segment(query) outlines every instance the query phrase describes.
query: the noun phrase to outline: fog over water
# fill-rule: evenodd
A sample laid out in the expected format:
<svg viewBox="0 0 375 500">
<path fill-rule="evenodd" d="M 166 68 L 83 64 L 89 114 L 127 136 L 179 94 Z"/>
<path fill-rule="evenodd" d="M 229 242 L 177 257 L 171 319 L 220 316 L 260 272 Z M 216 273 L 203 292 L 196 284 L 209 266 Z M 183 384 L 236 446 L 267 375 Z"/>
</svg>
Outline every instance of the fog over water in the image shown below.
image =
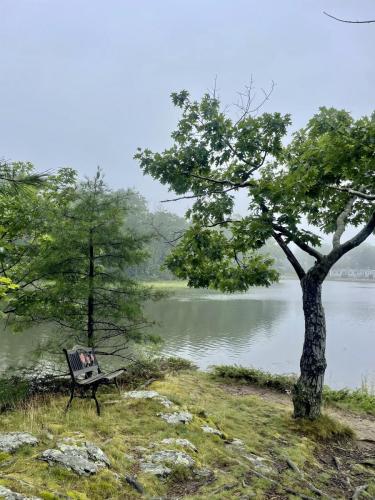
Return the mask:
<svg viewBox="0 0 375 500">
<path fill-rule="evenodd" d="M 161 150 L 169 144 L 169 135 L 176 122 L 177 115 L 170 102 L 169 93 L 188 88 L 196 98 L 212 86 L 216 75 L 219 94 L 224 104 L 232 104 L 252 75 L 260 93 L 260 87 L 268 88 L 273 79 L 276 87 L 264 110 L 293 114 L 293 129 L 301 127 L 322 105 L 348 109 L 356 116 L 372 113 L 374 106 L 375 67 L 373 63 L 374 25 L 350 25 L 337 22 L 323 15 L 323 9 L 337 16 L 353 19 L 374 18 L 374 1 L 306 0 L 263 1 L 249 0 L 130 0 L 53 0 L 0 0 L 1 29 L 0 34 L 0 157 L 34 162 L 40 170 L 70 166 L 85 174 L 92 174 L 99 163 L 104 169 L 112 187 L 136 187 L 149 199 L 153 209 L 167 194 L 166 188 L 142 174 L 132 158 L 137 146 Z M 170 210 L 183 214 L 186 203 L 169 205 Z"/>
</svg>

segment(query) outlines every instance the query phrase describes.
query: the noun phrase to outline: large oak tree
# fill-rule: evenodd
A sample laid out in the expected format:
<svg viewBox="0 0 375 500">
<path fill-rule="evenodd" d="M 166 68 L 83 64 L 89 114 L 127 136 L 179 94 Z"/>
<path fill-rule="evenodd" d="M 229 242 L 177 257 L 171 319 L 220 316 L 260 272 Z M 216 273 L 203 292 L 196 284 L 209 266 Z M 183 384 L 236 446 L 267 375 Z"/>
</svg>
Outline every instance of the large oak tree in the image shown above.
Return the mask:
<svg viewBox="0 0 375 500">
<path fill-rule="evenodd" d="M 322 285 L 332 266 L 345 254 L 359 245 L 374 232 L 375 224 L 375 115 L 354 120 L 347 111 L 323 108 L 308 122 L 307 126 L 293 135 L 289 145 L 285 146 L 287 129 L 291 122 L 290 116 L 277 113 L 251 114 L 250 109 L 251 95 L 245 103 L 239 117 L 234 119 L 221 109 L 216 95 L 205 94 L 200 101 L 192 101 L 187 91 L 172 94 L 173 103 L 180 109 L 182 115 L 176 129 L 172 134 L 173 146 L 160 153 L 139 149 L 136 156 L 143 171 L 165 184 L 181 198 L 190 198 L 195 201 L 188 213 L 191 225 L 168 259 L 168 266 L 178 277 L 186 279 L 191 287 L 213 287 L 227 292 L 244 291 L 255 285 L 269 285 L 279 278 L 270 259 L 259 251 L 270 237 L 276 241 L 293 267 L 301 283 L 305 326 L 304 344 L 300 365 L 300 376 L 293 393 L 294 417 L 317 418 L 320 414 L 325 368 L 326 326 L 322 298 Z M 242 217 L 235 216 L 235 197 L 241 189 L 248 195 L 248 212 Z M 305 270 L 296 256 L 296 247 L 314 258 L 314 265 Z M 332 249 L 325 254 L 319 249 L 323 235 L 331 235 Z M 354 236 L 342 242 L 344 231 L 349 224 L 357 228 Z"/>
</svg>

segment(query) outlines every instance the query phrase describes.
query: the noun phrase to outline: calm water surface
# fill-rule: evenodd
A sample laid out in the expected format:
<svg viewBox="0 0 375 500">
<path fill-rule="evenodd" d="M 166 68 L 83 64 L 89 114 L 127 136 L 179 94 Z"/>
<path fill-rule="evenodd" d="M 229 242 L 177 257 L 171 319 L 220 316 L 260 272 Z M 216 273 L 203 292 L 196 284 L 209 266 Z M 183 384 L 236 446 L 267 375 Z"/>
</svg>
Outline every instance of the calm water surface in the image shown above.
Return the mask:
<svg viewBox="0 0 375 500">
<path fill-rule="evenodd" d="M 204 369 L 213 364 L 238 364 L 257 367 L 276 373 L 297 373 L 303 340 L 303 317 L 299 281 L 286 280 L 269 288 L 255 288 L 246 293 L 229 295 L 198 290 L 179 289 L 169 298 L 157 303 L 150 304 L 147 309 L 148 317 L 158 322 L 154 330 L 164 338 L 164 353 L 178 355 L 192 360 Z M 360 387 L 363 379 L 375 387 L 375 283 L 335 282 L 324 283 L 323 294 L 327 323 L 327 362 L 326 383 L 333 387 Z M 48 340 L 48 327 L 15 334 L 0 329 L 0 372 L 17 363 L 23 364 L 28 360 L 33 349 L 40 347 Z"/>
<path fill-rule="evenodd" d="M 180 291 L 170 298 L 149 308 L 149 314 L 160 323 L 156 330 L 165 340 L 164 352 L 174 354 L 191 359 L 203 369 L 212 364 L 238 364 L 257 367 L 276 373 L 298 373 L 300 356 L 303 342 L 304 323 L 299 282 L 292 280 L 285 280 L 267 289 L 255 288 L 246 293 L 229 295 L 197 290 Z M 375 283 L 341 282 L 328 281 L 323 285 L 323 299 L 326 313 L 327 329 L 327 360 L 326 383 L 333 387 L 360 387 L 364 378 L 370 386 L 375 384 Z"/>
</svg>

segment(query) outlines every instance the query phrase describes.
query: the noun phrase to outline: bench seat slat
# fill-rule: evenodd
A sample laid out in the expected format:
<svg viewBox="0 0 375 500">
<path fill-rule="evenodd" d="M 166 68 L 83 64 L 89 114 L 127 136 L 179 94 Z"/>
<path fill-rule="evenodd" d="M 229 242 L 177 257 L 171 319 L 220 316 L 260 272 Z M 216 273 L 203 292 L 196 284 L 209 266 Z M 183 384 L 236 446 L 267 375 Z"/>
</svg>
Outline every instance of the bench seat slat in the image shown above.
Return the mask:
<svg viewBox="0 0 375 500">
<path fill-rule="evenodd" d="M 125 370 L 120 370 L 106 374 L 98 374 L 88 378 L 87 379 L 77 380 L 78 385 L 89 385 L 100 380 L 111 380 L 122 374 Z"/>
</svg>

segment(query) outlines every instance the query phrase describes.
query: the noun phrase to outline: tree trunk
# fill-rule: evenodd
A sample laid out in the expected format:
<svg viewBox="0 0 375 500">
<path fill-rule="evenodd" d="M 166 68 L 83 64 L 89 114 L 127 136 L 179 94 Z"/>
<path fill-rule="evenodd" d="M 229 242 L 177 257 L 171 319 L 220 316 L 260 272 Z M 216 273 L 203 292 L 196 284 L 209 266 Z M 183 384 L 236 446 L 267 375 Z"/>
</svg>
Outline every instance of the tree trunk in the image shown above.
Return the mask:
<svg viewBox="0 0 375 500">
<path fill-rule="evenodd" d="M 325 353 L 326 341 L 326 334 L 325 313 L 322 305 L 321 294 L 322 285 L 320 280 L 308 273 L 301 279 L 301 285 L 303 293 L 303 306 L 305 321 L 305 335 L 302 355 L 300 363 L 300 375 L 293 392 L 294 418 L 304 418 L 315 419 L 320 415 L 321 411 L 322 395 L 326 365 Z"/>
<path fill-rule="evenodd" d="M 89 288 L 87 310 L 87 325 L 88 347 L 94 347 L 94 298 L 93 291 L 94 269 L 94 251 L 92 234 L 90 231 L 89 246 L 89 277 L 88 275 L 89 283 Z"/>
</svg>

